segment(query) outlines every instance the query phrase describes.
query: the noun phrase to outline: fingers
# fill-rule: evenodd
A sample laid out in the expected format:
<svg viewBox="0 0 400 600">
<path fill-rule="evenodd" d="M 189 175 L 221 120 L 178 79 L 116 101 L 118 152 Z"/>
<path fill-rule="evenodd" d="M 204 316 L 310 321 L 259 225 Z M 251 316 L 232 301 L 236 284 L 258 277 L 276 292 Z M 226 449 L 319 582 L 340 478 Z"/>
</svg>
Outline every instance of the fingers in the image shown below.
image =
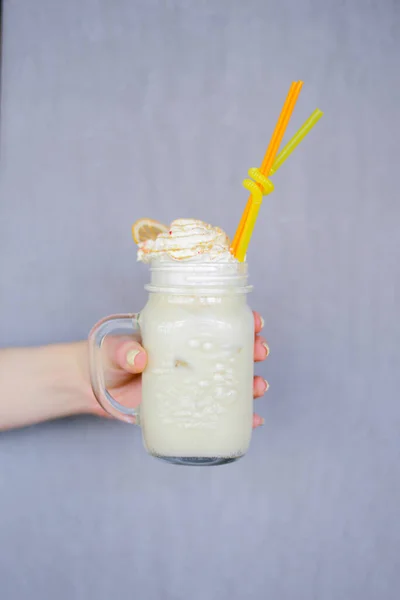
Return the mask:
<svg viewBox="0 0 400 600">
<path fill-rule="evenodd" d="M 265 421 L 260 415 L 256 414 L 254 414 L 253 417 L 253 429 L 254 429 L 263 425 L 264 425 Z"/>
<path fill-rule="evenodd" d="M 121 370 L 133 374 L 139 374 L 145 369 L 147 362 L 147 354 L 140 344 L 130 338 L 116 337 L 109 336 L 105 341 L 105 356 L 109 369 L 116 370 Z"/>
<path fill-rule="evenodd" d="M 263 337 L 259 335 L 264 326 L 264 320 L 260 314 L 256 312 L 253 312 L 254 317 L 255 333 L 254 360 L 258 362 L 265 360 L 269 354 L 269 347 L 266 341 Z"/>
<path fill-rule="evenodd" d="M 268 390 L 269 386 L 268 382 L 260 376 L 254 376 L 254 384 L 253 388 L 254 392 L 254 398 L 258 398 L 264 395 L 267 390 Z M 264 420 L 259 414 L 253 414 L 253 429 L 264 425 Z"/>
<path fill-rule="evenodd" d="M 261 331 L 264 327 L 264 320 L 262 316 L 258 313 L 254 311 L 253 313 L 254 317 L 255 331 L 256 334 L 261 332 Z"/>
<path fill-rule="evenodd" d="M 265 339 L 259 335 L 264 326 L 264 319 L 256 312 L 254 312 L 255 333 L 254 360 L 258 362 L 265 360 L 269 354 L 269 347 Z M 254 398 L 258 398 L 264 395 L 264 393 L 268 390 L 269 386 L 268 382 L 259 376 L 255 376 L 253 388 Z M 257 428 L 265 424 L 264 418 L 257 414 L 253 414 L 253 429 Z"/>
<path fill-rule="evenodd" d="M 266 359 L 270 352 L 268 344 L 262 336 L 257 335 L 255 339 L 254 352 L 254 360 L 257 362 L 263 361 Z"/>
<path fill-rule="evenodd" d="M 254 379 L 253 390 L 253 394 L 254 398 L 259 398 L 263 396 L 266 392 L 268 390 L 269 386 L 268 382 L 266 380 L 259 376 L 255 376 Z"/>
</svg>

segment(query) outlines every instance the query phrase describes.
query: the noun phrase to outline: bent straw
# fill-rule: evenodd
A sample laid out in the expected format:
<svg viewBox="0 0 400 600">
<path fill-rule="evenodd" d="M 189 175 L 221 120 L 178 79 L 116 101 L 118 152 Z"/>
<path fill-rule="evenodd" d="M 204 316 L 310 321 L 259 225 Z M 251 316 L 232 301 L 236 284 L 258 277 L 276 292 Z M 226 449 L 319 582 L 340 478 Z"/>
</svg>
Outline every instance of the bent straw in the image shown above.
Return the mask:
<svg viewBox="0 0 400 600">
<path fill-rule="evenodd" d="M 293 151 L 310 131 L 319 119 L 323 116 L 323 111 L 316 109 L 295 135 L 282 150 L 276 159 L 270 172 L 270 175 L 274 174 L 282 165 L 284 161 L 288 158 Z M 238 249 L 235 257 L 242 262 L 245 258 L 246 253 L 258 215 L 261 204 L 262 203 L 253 201 L 250 206 Z"/>
<path fill-rule="evenodd" d="M 282 125 L 284 125 L 286 120 L 290 118 L 295 103 L 302 86 L 302 82 L 292 82 L 287 96 L 268 146 L 260 170 L 264 175 L 268 176 L 270 168 L 279 145 L 283 136 Z M 250 194 L 247 204 L 243 213 L 233 241 L 232 248 L 233 253 L 236 253 L 247 218 L 250 208 L 252 200 L 252 196 Z"/>
<path fill-rule="evenodd" d="M 270 171 L 270 176 L 276 173 L 282 165 L 311 130 L 317 122 L 323 115 L 323 113 L 320 109 L 316 109 L 305 122 L 302 126 L 289 142 L 285 146 L 276 158 Z M 247 213 L 247 219 L 255 222 L 258 215 L 259 208 L 261 204 L 253 202 L 253 207 L 250 206 Z M 244 260 L 245 255 L 240 254 L 236 257 L 240 260 Z M 251 235 L 248 241 L 250 241 Z"/>
<path fill-rule="evenodd" d="M 292 82 L 289 91 L 282 109 L 265 155 L 260 169 L 263 174 L 268 176 L 281 142 L 286 128 L 301 90 L 303 82 Z M 252 201 L 251 194 L 241 218 L 232 243 L 232 251 L 236 258 L 239 245 L 247 220 Z"/>
</svg>

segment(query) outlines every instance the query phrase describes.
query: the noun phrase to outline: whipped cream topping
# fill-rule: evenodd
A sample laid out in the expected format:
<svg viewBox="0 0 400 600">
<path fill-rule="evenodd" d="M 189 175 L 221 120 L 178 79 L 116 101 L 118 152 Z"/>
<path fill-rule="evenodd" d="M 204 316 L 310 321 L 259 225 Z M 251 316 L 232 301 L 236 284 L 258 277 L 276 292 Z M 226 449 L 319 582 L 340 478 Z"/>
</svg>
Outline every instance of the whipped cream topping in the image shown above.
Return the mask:
<svg viewBox="0 0 400 600">
<path fill-rule="evenodd" d="M 175 261 L 216 262 L 237 262 L 230 251 L 230 241 L 224 230 L 195 219 L 179 219 L 172 222 L 167 232 L 159 234 L 155 240 L 147 240 L 138 245 L 138 260 L 147 263 L 155 259 L 163 262 L 171 259 Z"/>
</svg>

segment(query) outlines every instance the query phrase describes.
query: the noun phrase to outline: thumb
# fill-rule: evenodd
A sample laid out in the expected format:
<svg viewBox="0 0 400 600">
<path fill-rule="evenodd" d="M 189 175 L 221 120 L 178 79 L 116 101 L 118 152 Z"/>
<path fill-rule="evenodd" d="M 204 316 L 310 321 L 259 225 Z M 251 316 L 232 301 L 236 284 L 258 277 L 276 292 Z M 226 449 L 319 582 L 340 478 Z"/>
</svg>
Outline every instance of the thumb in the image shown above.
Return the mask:
<svg viewBox="0 0 400 600">
<path fill-rule="evenodd" d="M 109 336 L 104 343 L 104 349 L 105 367 L 111 371 L 124 371 L 128 373 L 135 374 L 142 373 L 146 366 L 147 362 L 147 354 L 143 347 L 137 342 L 128 337 L 117 337 Z"/>
</svg>

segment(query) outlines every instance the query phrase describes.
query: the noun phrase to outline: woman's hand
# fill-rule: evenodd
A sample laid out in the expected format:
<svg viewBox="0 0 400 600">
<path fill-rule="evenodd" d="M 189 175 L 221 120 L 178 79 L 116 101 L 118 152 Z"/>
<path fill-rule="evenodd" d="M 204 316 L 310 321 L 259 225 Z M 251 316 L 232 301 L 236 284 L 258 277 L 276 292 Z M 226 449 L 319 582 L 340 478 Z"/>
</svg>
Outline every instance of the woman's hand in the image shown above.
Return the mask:
<svg viewBox="0 0 400 600">
<path fill-rule="evenodd" d="M 96 401 L 91 388 L 88 359 L 88 342 L 52 345 L 35 348 L 14 348 L 0 350 L 0 380 L 2 387 L 2 394 L 0 398 L 0 431 L 29 425 L 43 421 L 78 414 L 87 413 L 108 416 Z M 146 367 L 147 357 L 145 350 L 139 344 L 131 339 L 108 338 L 105 343 L 107 387 L 116 399 L 127 406 L 136 407 L 141 403 L 141 374 Z M 254 361 L 259 362 L 265 360 L 269 352 L 266 341 L 259 335 L 264 324 L 259 314 L 254 313 L 255 332 Z M 268 388 L 267 382 L 257 375 L 254 379 L 254 398 L 262 396 Z M 258 415 L 254 415 L 253 426 L 257 427 L 263 424 L 263 419 Z"/>
<path fill-rule="evenodd" d="M 106 385 L 110 392 L 118 402 L 128 407 L 137 407 L 141 400 L 141 374 L 146 367 L 147 359 L 146 352 L 140 344 L 128 338 L 123 339 L 119 338 L 107 338 L 105 345 L 106 365 L 105 370 L 107 378 Z M 265 361 L 269 353 L 269 349 L 265 340 L 260 334 L 263 327 L 263 321 L 259 313 L 254 313 L 255 334 L 254 357 L 255 362 Z M 255 376 L 253 388 L 254 398 L 258 398 L 264 395 L 268 388 L 268 384 L 261 376 Z M 101 416 L 108 416 L 93 397 L 89 411 Z M 263 418 L 254 413 L 253 422 L 253 427 L 258 427 L 264 423 Z"/>
</svg>

